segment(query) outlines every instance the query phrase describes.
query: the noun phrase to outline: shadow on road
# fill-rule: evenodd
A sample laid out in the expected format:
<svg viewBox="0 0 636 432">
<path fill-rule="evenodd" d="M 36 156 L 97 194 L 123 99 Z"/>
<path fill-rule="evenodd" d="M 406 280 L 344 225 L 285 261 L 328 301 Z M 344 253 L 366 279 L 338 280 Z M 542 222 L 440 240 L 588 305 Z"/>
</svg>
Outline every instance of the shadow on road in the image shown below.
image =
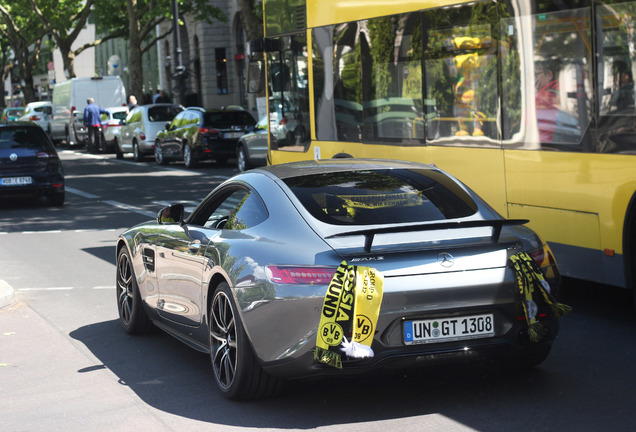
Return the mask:
<svg viewBox="0 0 636 432">
<path fill-rule="evenodd" d="M 634 422 L 632 412 L 636 379 L 632 371 L 636 350 L 636 322 L 629 294 L 621 290 L 600 290 L 598 286 L 582 286 L 574 281 L 567 281 L 562 300 L 574 307 L 574 312 L 562 319 L 562 330 L 550 356 L 540 367 L 530 371 L 518 372 L 473 366 L 433 367 L 340 379 L 332 378 L 289 383 L 281 396 L 271 399 L 238 403 L 225 400 L 216 389 L 208 356 L 192 350 L 161 332 L 145 337 L 128 336 L 121 330 L 117 321 L 104 322 L 76 329 L 71 336 L 86 345 L 119 379 L 121 384 L 129 386 L 140 398 L 153 407 L 183 417 L 218 425 L 272 429 L 310 429 L 333 425 L 362 424 L 391 419 L 403 419 L 405 425 L 416 425 L 418 416 L 438 415 L 469 428 L 484 431 L 536 430 L 618 430 Z"/>
</svg>

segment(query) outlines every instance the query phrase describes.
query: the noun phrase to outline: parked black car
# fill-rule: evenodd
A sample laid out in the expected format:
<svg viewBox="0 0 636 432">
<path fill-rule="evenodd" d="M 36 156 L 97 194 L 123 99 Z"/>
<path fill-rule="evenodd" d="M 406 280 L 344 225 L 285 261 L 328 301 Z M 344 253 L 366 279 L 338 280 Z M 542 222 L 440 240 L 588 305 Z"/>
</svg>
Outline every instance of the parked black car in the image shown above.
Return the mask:
<svg viewBox="0 0 636 432">
<path fill-rule="evenodd" d="M 56 206 L 64 205 L 65 194 L 63 166 L 52 142 L 49 137 L 38 124 L 27 122 L 16 122 L 0 125 L 0 196 L 22 195 L 45 196 L 49 204 Z"/>
<path fill-rule="evenodd" d="M 215 109 L 206 110 L 198 107 L 189 107 L 180 113 L 167 125 L 165 130 L 157 134 L 155 145 L 155 158 L 157 163 L 161 165 L 173 160 L 183 160 L 186 166 L 190 168 L 195 167 L 200 161 L 213 159 L 218 164 L 224 164 L 228 158 L 235 156 L 238 140 L 246 133 L 254 130 L 256 122 L 250 113 L 242 109 L 237 108 Z"/>
</svg>

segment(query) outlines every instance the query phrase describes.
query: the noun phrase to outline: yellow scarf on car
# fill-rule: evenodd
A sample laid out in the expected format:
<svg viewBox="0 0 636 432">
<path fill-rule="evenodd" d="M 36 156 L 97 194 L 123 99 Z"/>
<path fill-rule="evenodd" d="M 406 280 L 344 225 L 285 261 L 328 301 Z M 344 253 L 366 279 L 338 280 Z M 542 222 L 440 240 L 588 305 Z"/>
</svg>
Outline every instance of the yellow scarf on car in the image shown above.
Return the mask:
<svg viewBox="0 0 636 432">
<path fill-rule="evenodd" d="M 338 268 L 328 287 L 323 303 L 314 354 L 314 358 L 319 362 L 338 368 L 342 368 L 342 356 L 349 358 L 364 358 L 373 357 L 373 352 L 371 348 L 383 295 L 383 275 L 374 268 L 359 266 L 350 266 L 344 260 Z M 351 331 L 351 342 L 346 338 Z"/>
<path fill-rule="evenodd" d="M 560 318 L 571 311 L 571 307 L 556 301 L 552 296 L 550 292 L 550 287 L 537 263 L 525 252 L 522 252 L 509 257 L 509 266 L 513 269 L 516 279 L 519 294 L 522 296 L 522 303 L 525 316 L 528 327 L 528 336 L 532 342 L 539 342 L 548 334 L 548 330 L 537 318 L 537 308 L 536 301 L 540 300 L 546 303 L 552 310 L 557 318 Z M 536 297 L 537 292 L 540 293 L 540 297 Z"/>
</svg>

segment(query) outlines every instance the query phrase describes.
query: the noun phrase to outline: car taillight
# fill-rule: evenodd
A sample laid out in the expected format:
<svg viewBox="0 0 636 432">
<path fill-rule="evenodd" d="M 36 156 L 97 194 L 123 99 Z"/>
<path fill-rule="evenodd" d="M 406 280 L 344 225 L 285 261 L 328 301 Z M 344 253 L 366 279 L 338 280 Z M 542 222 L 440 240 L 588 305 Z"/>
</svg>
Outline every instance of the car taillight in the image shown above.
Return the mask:
<svg viewBox="0 0 636 432">
<path fill-rule="evenodd" d="M 198 129 L 199 133 L 204 134 L 218 134 L 219 132 L 218 130 L 211 128 L 207 128 L 203 127 Z"/>
<path fill-rule="evenodd" d="M 146 140 L 146 136 L 145 133 L 141 132 L 139 134 L 139 138 L 142 140 Z"/>
<path fill-rule="evenodd" d="M 305 267 L 283 266 L 266 266 L 266 272 L 270 281 L 280 284 L 301 284 L 305 285 L 320 284 L 328 284 L 331 280 L 336 272 L 337 268 L 331 267 Z"/>
<path fill-rule="evenodd" d="M 29 120 L 32 121 L 39 121 L 40 119 L 40 117 L 36 115 L 33 115 L 29 117 Z"/>
<path fill-rule="evenodd" d="M 41 151 L 36 154 L 37 159 L 38 158 L 45 159 L 59 159 L 59 158 L 57 154 L 58 153 Z"/>
<path fill-rule="evenodd" d="M 280 123 L 280 125 L 285 125 L 288 121 L 287 117 L 283 117 Z"/>
<path fill-rule="evenodd" d="M 528 253 L 539 266 L 543 268 L 544 267 L 554 265 L 556 262 L 551 251 L 551 250 L 547 244 L 544 244 L 542 248 L 530 251 Z"/>
</svg>

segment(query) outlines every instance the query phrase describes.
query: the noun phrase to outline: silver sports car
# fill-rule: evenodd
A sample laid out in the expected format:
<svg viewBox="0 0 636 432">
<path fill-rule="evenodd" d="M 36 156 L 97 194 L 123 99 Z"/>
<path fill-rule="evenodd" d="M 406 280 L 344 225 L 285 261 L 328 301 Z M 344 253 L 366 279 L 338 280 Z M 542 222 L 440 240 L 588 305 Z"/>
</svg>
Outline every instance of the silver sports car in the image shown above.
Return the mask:
<svg viewBox="0 0 636 432">
<path fill-rule="evenodd" d="M 210 354 L 217 385 L 227 398 L 238 399 L 261 397 L 277 393 L 285 379 L 365 372 L 380 368 L 423 367 L 428 361 L 502 361 L 529 368 L 544 361 L 558 332 L 556 297 L 560 276 L 550 248 L 520 220 L 505 220 L 466 186 L 439 169 L 423 164 L 385 160 L 333 159 L 264 167 L 238 174 L 212 191 L 189 216 L 184 215 L 184 206 L 177 203 L 160 211 L 156 221 L 141 224 L 122 233 L 117 242 L 117 300 L 121 323 L 127 333 L 143 333 L 158 327 L 194 348 Z M 338 299 L 332 295 L 342 265 L 355 273 L 370 268 L 381 280 L 382 295 L 378 316 L 367 321 L 364 314 L 352 314 L 371 336 L 357 356 L 333 342 L 332 336 L 353 344 L 359 334 L 341 322 L 321 326 L 323 320 L 335 319 L 333 311 L 338 308 L 345 315 L 352 310 L 345 291 Z M 329 365 L 318 352 L 321 342 L 339 361 Z M 353 284 L 349 288 L 357 293 L 367 288 Z M 327 328 L 340 330 L 326 338 Z"/>
</svg>

